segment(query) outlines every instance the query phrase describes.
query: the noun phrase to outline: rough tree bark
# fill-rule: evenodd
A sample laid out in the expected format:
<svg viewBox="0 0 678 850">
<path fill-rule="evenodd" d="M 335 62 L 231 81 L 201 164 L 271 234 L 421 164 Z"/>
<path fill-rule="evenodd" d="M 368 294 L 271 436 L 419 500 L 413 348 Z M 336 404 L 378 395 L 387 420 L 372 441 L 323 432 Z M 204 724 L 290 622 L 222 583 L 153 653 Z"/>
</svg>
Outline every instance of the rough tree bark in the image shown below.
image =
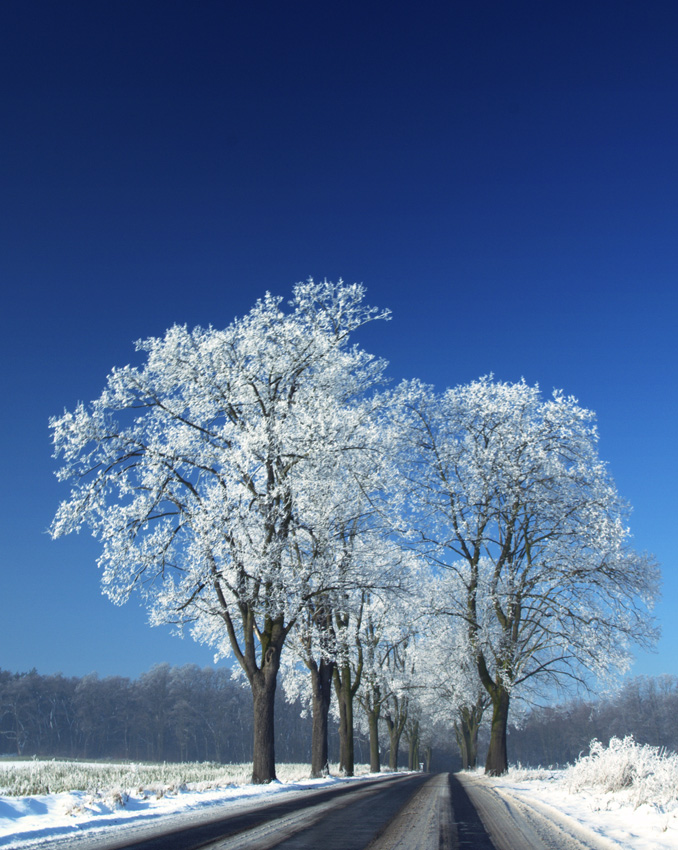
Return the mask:
<svg viewBox="0 0 678 850">
<path fill-rule="evenodd" d="M 332 682 L 335 665 L 334 661 L 321 659 L 319 664 L 314 661 L 309 665 L 311 673 L 312 691 L 312 734 L 311 757 L 311 778 L 317 778 L 327 775 L 329 771 L 328 758 L 328 716 L 330 707 Z"/>
<path fill-rule="evenodd" d="M 355 768 L 353 716 L 353 702 L 356 689 L 352 680 L 351 669 L 349 663 L 334 668 L 333 678 L 339 711 L 340 761 L 340 774 L 353 777 Z"/>
<path fill-rule="evenodd" d="M 495 680 L 490 673 L 484 653 L 479 648 L 479 630 L 477 612 L 478 563 L 480 556 L 480 547 L 477 543 L 472 561 L 472 581 L 468 587 L 467 608 L 469 615 L 469 635 L 471 646 L 475 648 L 477 669 L 480 680 L 491 701 L 492 713 L 490 741 L 485 768 L 486 775 L 500 776 L 508 772 L 507 743 L 507 727 L 510 697 L 509 692 L 503 682 L 513 680 L 511 665 L 505 660 L 497 659 L 500 672 Z M 516 616 L 510 624 L 504 614 L 495 606 L 496 612 L 505 633 L 514 636 L 520 617 L 520 607 L 517 606 Z M 504 542 L 500 562 L 509 557 L 513 537 L 511 529 Z M 499 574 L 495 568 L 495 577 Z"/>
<path fill-rule="evenodd" d="M 376 706 L 367 712 L 369 733 L 370 749 L 370 769 L 371 773 L 378 773 L 381 771 L 380 762 L 379 732 L 378 726 L 380 715 L 380 703 L 377 702 Z"/>
<path fill-rule="evenodd" d="M 244 652 L 240 645 L 230 616 L 224 605 L 222 613 L 234 654 L 246 675 L 251 687 L 253 699 L 253 755 L 252 784 L 265 784 L 276 780 L 274 732 L 274 706 L 281 651 L 292 623 L 285 624 L 283 614 L 275 618 L 265 617 L 264 629 L 257 634 L 260 645 L 260 663 L 257 663 L 254 611 L 244 611 Z"/>
<path fill-rule="evenodd" d="M 492 713 L 490 741 L 485 768 L 486 775 L 499 776 L 505 774 L 508 769 L 507 748 L 506 743 L 510 696 L 508 691 L 502 685 L 495 685 L 490 694 L 492 701 Z"/>
<path fill-rule="evenodd" d="M 276 780 L 275 763 L 274 724 L 274 705 L 278 671 L 269 666 L 254 673 L 251 682 L 253 701 L 254 741 L 253 752 L 252 781 L 255 784 L 267 783 Z"/>
</svg>

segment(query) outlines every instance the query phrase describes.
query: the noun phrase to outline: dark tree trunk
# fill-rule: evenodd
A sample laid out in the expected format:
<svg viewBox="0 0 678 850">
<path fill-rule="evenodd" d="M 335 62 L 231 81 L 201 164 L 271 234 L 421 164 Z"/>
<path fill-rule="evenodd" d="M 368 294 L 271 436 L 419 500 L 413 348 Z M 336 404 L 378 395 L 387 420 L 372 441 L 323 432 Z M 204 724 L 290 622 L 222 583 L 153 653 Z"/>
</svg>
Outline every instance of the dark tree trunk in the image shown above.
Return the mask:
<svg viewBox="0 0 678 850">
<path fill-rule="evenodd" d="M 329 774 L 328 755 L 328 719 L 331 697 L 331 688 L 335 662 L 322 660 L 319 665 L 314 663 L 310 666 L 312 683 L 312 735 L 311 758 L 311 778 L 317 778 Z"/>
<path fill-rule="evenodd" d="M 354 776 L 354 746 L 353 723 L 353 692 L 350 665 L 346 664 L 340 668 L 335 667 L 333 676 L 339 711 L 340 761 L 340 774 L 347 776 Z"/>
<path fill-rule="evenodd" d="M 409 765 L 408 769 L 416 772 L 419 768 L 419 748 L 418 739 L 415 737 L 409 741 L 408 763 Z"/>
<path fill-rule="evenodd" d="M 389 735 L 389 769 L 397 771 L 398 753 L 400 738 L 395 724 L 387 718 L 387 723 Z"/>
<path fill-rule="evenodd" d="M 466 770 L 476 767 L 477 755 L 473 750 L 473 744 L 471 737 L 470 730 L 462 719 L 454 724 L 455 735 L 460 752 L 462 763 L 462 769 Z"/>
<path fill-rule="evenodd" d="M 254 730 L 252 780 L 253 784 L 263 784 L 276 780 L 275 763 L 274 730 L 274 707 L 277 678 L 277 670 L 266 669 L 258 671 L 252 679 L 253 710 Z"/>
<path fill-rule="evenodd" d="M 253 701 L 253 753 L 252 784 L 268 783 L 276 780 L 274 736 L 274 703 L 281 652 L 288 632 L 292 624 L 285 625 L 283 615 L 273 618 L 265 618 L 265 626 L 259 633 L 256 629 L 254 612 L 248 609 L 243 611 L 244 651 L 240 646 L 237 635 L 226 604 L 222 598 L 222 614 L 228 633 L 232 649 L 250 684 Z M 261 644 L 261 662 L 257 665 L 256 652 L 256 638 Z"/>
<path fill-rule="evenodd" d="M 507 749 L 506 743 L 510 696 L 507 690 L 499 684 L 493 690 L 491 694 L 493 710 L 491 724 L 490 741 L 485 768 L 485 773 L 489 775 L 498 776 L 505 774 L 508 770 Z"/>
<path fill-rule="evenodd" d="M 393 770 L 397 770 L 398 762 L 398 756 L 400 741 L 405 723 L 396 718 L 396 720 L 387 715 L 385 718 L 387 725 L 389 736 L 389 768 Z"/>
<path fill-rule="evenodd" d="M 479 729 L 485 707 L 482 698 L 478 698 L 477 704 L 472 707 L 464 706 L 459 713 L 459 720 L 454 723 L 455 734 L 462 758 L 462 768 L 466 770 L 475 768 L 477 764 L 477 742 Z"/>
<path fill-rule="evenodd" d="M 419 770 L 419 723 L 415 722 L 411 728 L 408 735 L 408 770 Z"/>
<path fill-rule="evenodd" d="M 368 718 L 370 749 L 370 771 L 373 773 L 379 773 L 381 769 L 380 766 L 380 758 L 379 739 L 378 724 L 380 711 L 379 707 L 371 709 L 367 712 Z"/>
</svg>

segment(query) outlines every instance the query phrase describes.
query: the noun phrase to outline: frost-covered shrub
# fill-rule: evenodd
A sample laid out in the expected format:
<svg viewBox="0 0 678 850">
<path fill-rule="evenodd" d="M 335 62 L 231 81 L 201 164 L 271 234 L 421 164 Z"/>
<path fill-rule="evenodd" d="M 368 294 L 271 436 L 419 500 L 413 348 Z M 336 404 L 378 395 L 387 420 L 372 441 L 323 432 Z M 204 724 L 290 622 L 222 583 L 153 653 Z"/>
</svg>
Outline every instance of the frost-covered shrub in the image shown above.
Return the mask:
<svg viewBox="0 0 678 850">
<path fill-rule="evenodd" d="M 646 803 L 663 806 L 672 801 L 678 800 L 678 755 L 653 746 L 638 744 L 631 735 L 621 739 L 612 737 L 607 748 L 597 740 L 591 742 L 589 755 L 581 757 L 567 772 L 566 780 L 572 793 L 585 789 L 596 789 L 614 793 L 626 792 L 636 806 Z"/>
</svg>

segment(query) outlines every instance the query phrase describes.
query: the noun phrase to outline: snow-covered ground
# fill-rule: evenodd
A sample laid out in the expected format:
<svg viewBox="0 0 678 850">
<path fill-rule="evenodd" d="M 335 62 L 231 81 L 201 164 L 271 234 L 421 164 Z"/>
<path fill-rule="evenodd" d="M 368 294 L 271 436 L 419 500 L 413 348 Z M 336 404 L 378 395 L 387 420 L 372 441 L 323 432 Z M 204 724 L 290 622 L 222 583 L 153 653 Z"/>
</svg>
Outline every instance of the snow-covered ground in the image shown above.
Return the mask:
<svg viewBox="0 0 678 850">
<path fill-rule="evenodd" d="M 574 819 L 601 837 L 611 840 L 612 845 L 629 850 L 678 850 L 678 808 L 666 811 L 646 803 L 637 808 L 615 794 L 586 791 L 570 793 L 561 771 L 541 772 L 541 779 L 528 777 L 525 771 L 509 772 L 508 776 L 485 780 L 496 790 L 507 792 L 524 801 L 536 805 L 543 812 L 550 807 Z"/>
<path fill-rule="evenodd" d="M 623 740 L 613 738 L 607 748 L 593 741 L 590 754 L 569 768 L 558 770 L 512 768 L 505 777 L 485 778 L 484 782 L 502 794 L 510 794 L 546 813 L 549 807 L 574 819 L 615 846 L 629 850 L 678 850 L 678 756 L 651 747 L 637 745 L 631 737 Z"/>
<path fill-rule="evenodd" d="M 208 769 L 197 766 L 182 766 L 188 774 L 199 776 L 188 784 L 143 778 L 121 783 L 120 778 L 99 790 L 38 793 L 21 796 L 0 796 L 0 847 L 24 848 L 55 844 L 73 838 L 69 845 L 87 847 L 87 835 L 93 839 L 121 831 L 138 833 L 164 819 L 181 816 L 183 822 L 222 812 L 226 814 L 280 794 L 295 795 L 347 780 L 332 778 L 308 781 L 308 765 L 280 766 L 279 775 L 283 781 L 266 786 L 243 785 L 245 766 L 231 768 L 230 776 L 239 782 L 230 785 L 225 767 L 210 780 Z M 509 794 L 547 814 L 552 809 L 576 820 L 615 847 L 627 850 L 678 850 L 678 757 L 653 748 L 638 746 L 632 739 L 612 740 L 608 748 L 593 744 L 591 754 L 565 770 L 532 770 L 513 767 L 505 777 L 482 779 L 502 795 Z M 33 779 L 59 775 L 58 762 L 0 762 L 0 791 L 4 775 L 33 772 Z M 146 768 L 116 765 L 110 771 L 140 772 Z M 160 772 L 182 767 L 169 765 L 156 767 Z M 86 766 L 79 764 L 71 767 L 81 775 Z M 91 770 L 102 770 L 102 765 L 91 765 Z"/>
<path fill-rule="evenodd" d="M 4 762 L 0 763 L 0 791 L 10 776 L 23 782 L 33 773 L 33 782 L 45 782 L 48 776 L 59 782 L 68 782 L 67 776 L 88 777 L 87 783 L 91 785 L 93 774 L 100 783 L 107 773 L 114 777 L 108 786 L 96 790 L 33 794 L 22 796 L 0 795 L 0 847 L 25 848 L 63 844 L 85 846 L 89 836 L 95 842 L 113 831 L 136 834 L 150 828 L 161 819 L 166 822 L 180 816 L 183 824 L 217 813 L 233 813 L 263 799 L 272 801 L 277 794 L 294 795 L 349 780 L 332 777 L 315 780 L 308 780 L 309 765 L 283 765 L 278 768 L 279 781 L 268 785 L 230 784 L 231 779 L 243 781 L 245 766 L 226 766 L 212 779 L 206 766 L 202 778 L 184 784 L 170 778 L 170 783 L 143 776 L 146 766 L 131 766 L 52 762 Z M 118 778 L 122 770 L 134 776 L 135 782 L 121 784 Z M 155 772 L 161 774 L 183 766 L 157 765 Z M 184 766 L 189 774 L 199 772 L 199 766 Z M 366 777 L 364 771 L 358 771 L 361 779 Z M 141 783 L 136 776 L 140 772 L 142 776 Z"/>
</svg>

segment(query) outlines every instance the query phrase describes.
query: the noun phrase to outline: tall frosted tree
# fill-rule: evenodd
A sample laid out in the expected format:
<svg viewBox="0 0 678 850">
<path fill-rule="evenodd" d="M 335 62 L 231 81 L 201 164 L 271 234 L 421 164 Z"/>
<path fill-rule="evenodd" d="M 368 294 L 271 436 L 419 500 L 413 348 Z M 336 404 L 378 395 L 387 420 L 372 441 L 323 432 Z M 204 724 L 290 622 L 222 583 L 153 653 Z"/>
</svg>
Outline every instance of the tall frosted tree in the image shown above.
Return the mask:
<svg viewBox="0 0 678 850">
<path fill-rule="evenodd" d="M 373 463 L 371 470 L 363 470 L 361 493 L 355 493 L 355 483 L 342 490 L 343 505 L 328 499 L 327 504 L 334 519 L 331 525 L 332 534 L 316 555 L 322 557 L 323 551 L 332 556 L 335 565 L 326 573 L 334 575 L 333 583 L 324 578 L 324 589 L 307 606 L 290 633 L 283 671 L 285 692 L 289 700 L 301 699 L 312 711 L 311 775 L 316 778 L 327 771 L 328 747 L 328 722 L 333 682 L 337 699 L 340 745 L 340 770 L 346 775 L 353 775 L 353 699 L 361 686 L 366 630 L 378 601 L 399 611 L 407 594 L 410 556 L 390 536 L 381 516 L 366 496 L 368 483 L 377 484 L 384 470 Z M 371 453 L 376 461 L 383 446 L 379 439 L 380 446 Z M 350 504 L 344 498 L 353 491 L 353 498 Z"/>
<path fill-rule="evenodd" d="M 153 624 L 170 623 L 214 647 L 218 656 L 233 655 L 252 688 L 254 716 L 253 782 L 275 780 L 273 711 L 279 661 L 286 637 L 303 611 L 327 589 L 319 570 L 329 569 L 327 583 L 334 584 L 333 560 L 311 558 L 319 502 L 326 492 L 328 476 L 349 476 L 372 441 L 363 437 L 371 427 L 366 393 L 380 380 L 385 365 L 349 342 L 352 333 L 366 323 L 388 315 L 365 306 L 362 286 L 310 281 L 296 285 L 286 313 L 281 300 L 268 294 L 245 316 L 224 329 L 173 327 L 162 337 L 137 342 L 145 363 L 113 370 L 99 399 L 50 420 L 56 456 L 63 461 L 57 477 L 73 483 L 69 499 L 61 503 L 50 531 L 55 538 L 88 526 L 103 546 L 99 561 L 104 591 L 116 605 L 124 603 L 135 590 L 145 599 Z"/>
<path fill-rule="evenodd" d="M 449 594 L 437 610 L 464 623 L 469 648 L 481 683 L 492 702 L 491 736 L 485 771 L 497 775 L 507 770 L 506 729 L 511 696 L 519 687 L 555 686 L 571 681 L 584 683 L 612 668 L 625 669 L 632 644 L 649 645 L 656 637 L 649 611 L 658 589 L 658 568 L 651 556 L 636 553 L 629 545 L 627 510 L 598 454 L 594 415 L 558 391 L 544 401 L 538 389 L 524 383 L 500 383 L 489 377 L 438 394 L 418 382 L 403 384 L 394 395 L 393 414 L 400 440 L 399 458 L 403 485 L 410 495 L 413 536 L 436 570 L 448 574 Z"/>
</svg>

